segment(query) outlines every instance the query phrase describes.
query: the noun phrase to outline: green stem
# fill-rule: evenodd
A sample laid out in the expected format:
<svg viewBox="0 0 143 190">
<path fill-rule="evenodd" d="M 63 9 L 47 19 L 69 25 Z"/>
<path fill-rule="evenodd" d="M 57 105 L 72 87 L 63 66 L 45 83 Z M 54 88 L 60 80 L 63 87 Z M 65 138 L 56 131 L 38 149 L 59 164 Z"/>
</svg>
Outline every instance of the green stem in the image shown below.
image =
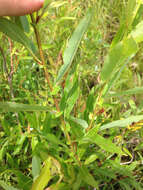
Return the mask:
<svg viewBox="0 0 143 190">
<path fill-rule="evenodd" d="M 30 14 L 31 20 L 33 25 L 34 31 L 35 34 L 38 47 L 40 56 L 42 63 L 43 67 L 44 65 L 45 76 L 49 86 L 51 92 L 53 91 L 53 87 L 51 83 L 50 78 L 48 71 L 46 67 L 46 62 L 44 57 L 44 53 L 43 53 L 41 41 L 39 31 L 38 31 L 36 22 L 32 14 Z M 72 151 L 76 159 L 78 164 L 81 166 L 81 163 L 76 152 L 74 150 L 74 145 L 71 140 L 71 138 L 66 128 L 66 125 L 64 120 L 62 116 L 61 117 L 61 122 L 63 126 L 64 131 L 66 138 L 68 141 L 71 147 L 71 151 Z M 58 112 L 60 112 L 60 108 L 58 102 L 58 100 L 54 97 L 53 96 L 54 103 Z"/>
</svg>

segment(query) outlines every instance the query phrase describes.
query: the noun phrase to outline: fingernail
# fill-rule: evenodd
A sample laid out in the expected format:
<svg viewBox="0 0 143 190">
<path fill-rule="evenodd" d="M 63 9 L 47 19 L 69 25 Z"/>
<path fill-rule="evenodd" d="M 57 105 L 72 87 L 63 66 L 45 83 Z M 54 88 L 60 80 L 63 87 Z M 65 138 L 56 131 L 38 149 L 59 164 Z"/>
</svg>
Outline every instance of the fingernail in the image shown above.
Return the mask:
<svg viewBox="0 0 143 190">
<path fill-rule="evenodd" d="M 37 0 L 42 4 L 44 4 L 44 0 Z"/>
</svg>

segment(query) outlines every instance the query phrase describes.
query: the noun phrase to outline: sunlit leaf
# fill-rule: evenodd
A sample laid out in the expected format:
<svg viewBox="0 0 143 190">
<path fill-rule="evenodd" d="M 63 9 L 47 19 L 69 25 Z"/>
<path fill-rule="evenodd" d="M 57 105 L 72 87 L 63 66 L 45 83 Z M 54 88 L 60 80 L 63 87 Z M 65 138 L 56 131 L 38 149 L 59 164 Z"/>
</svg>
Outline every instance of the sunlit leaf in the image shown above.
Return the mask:
<svg viewBox="0 0 143 190">
<path fill-rule="evenodd" d="M 21 104 L 10 102 L 0 102 L 0 111 L 3 112 L 12 112 L 27 111 L 45 111 L 50 112 L 48 107 L 44 106 L 32 105 Z"/>
<path fill-rule="evenodd" d="M 87 165 L 95 161 L 98 157 L 96 154 L 94 154 L 90 155 L 85 161 L 84 164 Z"/>
<path fill-rule="evenodd" d="M 41 162 L 39 157 L 35 155 L 34 157 L 33 155 L 32 162 L 32 171 L 33 179 L 35 182 L 35 179 L 39 176 L 41 167 Z"/>
<path fill-rule="evenodd" d="M 13 153 L 14 156 L 18 154 L 22 148 L 23 144 L 26 139 L 27 136 L 24 134 L 22 135 L 18 138 L 18 139 L 16 143 L 16 147 Z"/>
<path fill-rule="evenodd" d="M 111 49 L 109 53 L 105 59 L 104 65 L 101 72 L 101 76 L 103 80 L 108 80 L 111 76 L 113 72 L 116 68 L 117 67 L 121 66 L 129 57 L 135 54 L 136 54 L 137 50 L 138 50 L 138 46 L 133 38 L 129 37 L 131 38 L 127 38 L 127 39 L 120 42 L 113 47 L 113 49 Z"/>
<path fill-rule="evenodd" d="M 136 116 L 132 116 L 128 118 L 115 121 L 109 123 L 102 126 L 101 126 L 99 130 L 103 130 L 111 128 L 115 128 L 113 127 L 118 128 L 123 127 L 127 127 L 133 123 L 134 122 L 138 122 L 143 119 L 143 115 L 140 115 Z"/>
<path fill-rule="evenodd" d="M 121 92 L 115 93 L 111 92 L 106 96 L 109 97 L 117 97 L 127 95 L 141 94 L 143 93 L 143 87 L 136 87 L 132 89 L 131 89 Z"/>
<path fill-rule="evenodd" d="M 139 43 L 143 41 L 143 21 L 141 21 L 131 33 L 131 35 L 137 43 Z"/>
<path fill-rule="evenodd" d="M 80 144 L 91 143 L 89 144 L 94 143 L 104 150 L 108 152 L 120 154 L 124 154 L 120 147 L 117 146 L 113 143 L 112 142 L 110 139 L 107 139 L 96 133 L 93 133 L 89 131 L 80 141 Z M 93 129 L 90 130 L 93 131 Z"/>
<path fill-rule="evenodd" d="M 56 82 L 59 82 L 61 79 L 63 77 L 70 67 L 74 58 L 80 43 L 83 36 L 87 29 L 89 25 L 91 20 L 92 14 L 93 11 L 91 9 L 87 14 L 81 21 L 75 30 L 73 34 L 68 43 L 67 47 L 64 52 L 63 58 L 64 64 L 61 68 L 59 72 L 57 77 Z"/>
<path fill-rule="evenodd" d="M 41 171 L 39 177 L 37 177 L 32 186 L 32 189 L 30 190 L 43 190 L 48 183 L 51 178 L 52 178 L 50 169 L 51 167 L 51 160 L 50 158 L 46 160 L 44 164 L 44 166 Z"/>
</svg>

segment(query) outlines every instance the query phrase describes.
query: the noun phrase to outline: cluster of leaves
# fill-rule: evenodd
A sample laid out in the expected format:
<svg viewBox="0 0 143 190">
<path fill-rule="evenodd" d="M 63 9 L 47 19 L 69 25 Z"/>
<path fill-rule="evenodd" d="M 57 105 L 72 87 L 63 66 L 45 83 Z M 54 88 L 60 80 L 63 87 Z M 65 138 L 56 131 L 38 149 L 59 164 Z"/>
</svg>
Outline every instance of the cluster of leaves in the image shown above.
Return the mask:
<svg viewBox="0 0 143 190">
<path fill-rule="evenodd" d="M 142 169 L 142 149 L 143 145 L 140 140 L 143 138 L 142 121 L 143 120 L 142 109 L 143 105 L 138 101 L 139 107 L 136 106 L 136 98 L 143 92 L 143 88 L 140 81 L 138 88 L 133 85 L 130 89 L 124 87 L 129 87 L 126 80 L 132 80 L 125 77 L 126 71 L 132 78 L 132 73 L 128 67 L 129 63 L 137 60 L 136 56 L 140 53 L 141 43 L 143 40 L 143 23 L 142 18 L 143 6 L 141 0 L 116 1 L 115 6 L 119 6 L 122 11 L 122 15 L 120 19 L 118 14 L 114 13 L 118 19 L 118 30 L 113 40 L 104 42 L 104 46 L 100 44 L 103 35 L 99 26 L 101 26 L 100 19 L 101 13 L 106 6 L 111 7 L 112 2 L 102 1 L 95 3 L 91 0 L 87 2 L 77 1 L 58 1 L 46 0 L 43 9 L 38 12 L 28 16 L 0 18 L 0 23 L 1 39 L 3 44 L 0 48 L 1 55 L 0 59 L 2 63 L 1 68 L 1 78 L 0 85 L 2 90 L 0 92 L 0 163 L 0 186 L 5 190 L 74 190 L 107 189 L 143 189 Z M 89 56 L 96 51 L 102 53 L 108 52 L 104 60 L 104 64 L 102 68 L 99 64 L 95 65 L 79 64 L 81 59 L 85 64 L 89 60 Z M 100 57 L 92 55 L 91 63 L 96 62 Z M 84 16 L 79 12 L 80 8 L 86 10 Z M 58 20 L 47 22 L 49 17 Z M 71 22 L 76 23 L 71 32 Z M 137 73 L 138 80 L 141 81 L 141 76 Z M 92 40 L 94 33 L 97 40 Z M 58 35 L 58 31 L 61 35 L 62 41 Z M 52 28 L 50 32 L 47 27 Z M 59 32 L 64 28 L 65 31 Z M 98 17 L 99 21 L 95 21 Z"/>
</svg>

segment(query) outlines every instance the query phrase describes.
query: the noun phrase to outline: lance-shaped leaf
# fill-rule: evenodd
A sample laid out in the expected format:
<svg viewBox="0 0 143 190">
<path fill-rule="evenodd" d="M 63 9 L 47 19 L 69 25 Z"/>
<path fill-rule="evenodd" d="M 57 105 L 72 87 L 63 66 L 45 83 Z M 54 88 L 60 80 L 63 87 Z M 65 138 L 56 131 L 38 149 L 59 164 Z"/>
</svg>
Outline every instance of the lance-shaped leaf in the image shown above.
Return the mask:
<svg viewBox="0 0 143 190">
<path fill-rule="evenodd" d="M 137 43 L 139 43 L 143 41 L 143 21 L 141 21 L 131 33 L 132 36 Z"/>
<path fill-rule="evenodd" d="M 83 166 L 80 168 L 79 169 L 81 176 L 81 177 L 84 181 L 84 182 L 88 184 L 96 189 L 100 189 L 98 187 L 98 183 L 99 182 L 95 181 L 94 177 L 90 174 L 87 168 L 88 167 Z"/>
<path fill-rule="evenodd" d="M 51 160 L 50 158 L 46 160 L 44 164 L 45 164 L 41 171 L 40 175 L 37 178 L 34 182 L 32 186 L 32 190 L 43 190 L 48 183 L 51 178 L 52 178 L 50 169 L 51 167 Z"/>
<path fill-rule="evenodd" d="M 63 56 L 63 60 L 64 64 L 59 71 L 58 76 L 56 80 L 56 82 L 59 82 L 61 79 L 63 77 L 70 67 L 77 51 L 82 38 L 88 27 L 92 17 L 92 12 L 94 12 L 90 9 L 87 14 L 81 21 L 75 30 L 73 34 L 68 43 L 67 48 L 66 48 Z"/>
<path fill-rule="evenodd" d="M 35 54 L 36 54 L 36 50 L 34 45 L 32 41 L 28 38 L 19 26 L 18 26 L 10 20 L 9 20 L 5 18 L 0 18 L 0 31 L 2 32 L 13 40 L 18 42 L 25 46 L 31 54 L 36 60 L 40 62 L 40 60 L 38 60 L 38 59 Z"/>
<path fill-rule="evenodd" d="M 110 93 L 105 96 L 107 97 L 117 97 L 126 95 L 130 95 L 141 94 L 143 93 L 143 87 L 135 87 L 135 88 L 120 92 L 117 93 L 111 92 Z"/>
<path fill-rule="evenodd" d="M 36 105 L 29 105 L 16 103 L 10 102 L 0 102 L 0 111 L 3 112 L 12 112 L 27 111 L 47 111 L 52 113 L 53 112 L 49 110 L 49 107 Z"/>
<path fill-rule="evenodd" d="M 118 67 L 124 64 L 124 62 L 128 59 L 133 55 L 135 55 L 138 50 L 138 46 L 136 42 L 132 37 L 128 37 L 128 38 L 120 42 L 113 47 L 110 51 L 105 60 L 105 62 L 103 68 L 101 72 L 101 77 L 103 80 L 107 80 L 111 77 L 113 73 L 116 69 Z"/>
<path fill-rule="evenodd" d="M 27 17 L 28 16 L 20 16 L 20 20 L 23 28 L 25 32 L 29 33 L 30 31 L 29 23 Z"/>
<path fill-rule="evenodd" d="M 111 122 L 100 127 L 99 131 L 100 129 L 100 131 L 103 130 L 111 128 L 112 128 L 116 127 L 114 128 L 121 127 L 126 127 L 130 125 L 134 122 L 140 122 L 138 121 L 143 120 L 143 115 L 139 115 L 135 116 L 132 116 L 128 118 L 124 119 Z"/>
<path fill-rule="evenodd" d="M 88 143 L 86 144 L 90 143 L 88 144 L 94 143 L 100 147 L 102 149 L 108 152 L 113 153 L 122 154 L 120 155 L 124 154 L 120 147 L 116 146 L 113 142 L 112 144 L 112 141 L 103 137 L 95 132 L 94 133 L 94 128 L 90 130 L 80 141 L 80 145 Z"/>
</svg>

